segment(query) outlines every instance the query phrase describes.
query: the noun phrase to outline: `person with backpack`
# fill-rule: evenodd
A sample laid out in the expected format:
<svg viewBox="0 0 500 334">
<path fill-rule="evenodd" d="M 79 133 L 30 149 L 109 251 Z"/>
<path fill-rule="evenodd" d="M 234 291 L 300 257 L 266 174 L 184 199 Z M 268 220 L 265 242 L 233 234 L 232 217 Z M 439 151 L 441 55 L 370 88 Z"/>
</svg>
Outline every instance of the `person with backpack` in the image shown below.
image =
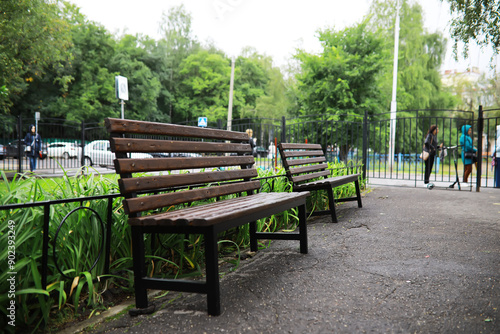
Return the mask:
<svg viewBox="0 0 500 334">
<path fill-rule="evenodd" d="M 27 134 L 24 140 L 24 144 L 26 145 L 26 154 L 29 159 L 30 167 L 30 171 L 33 172 L 36 170 L 37 164 L 37 159 L 41 154 L 42 140 L 40 135 L 36 132 L 36 128 L 34 124 L 30 125 L 30 130 Z"/>
<path fill-rule="evenodd" d="M 463 180 L 462 185 L 466 187 L 468 186 L 468 178 L 472 171 L 472 164 L 477 162 L 476 151 L 478 150 L 473 146 L 472 131 L 472 127 L 469 125 L 463 125 L 461 131 L 462 129 L 462 134 L 460 138 L 460 145 L 462 150 L 461 154 L 461 158 L 464 165 L 464 169 Z"/>
</svg>

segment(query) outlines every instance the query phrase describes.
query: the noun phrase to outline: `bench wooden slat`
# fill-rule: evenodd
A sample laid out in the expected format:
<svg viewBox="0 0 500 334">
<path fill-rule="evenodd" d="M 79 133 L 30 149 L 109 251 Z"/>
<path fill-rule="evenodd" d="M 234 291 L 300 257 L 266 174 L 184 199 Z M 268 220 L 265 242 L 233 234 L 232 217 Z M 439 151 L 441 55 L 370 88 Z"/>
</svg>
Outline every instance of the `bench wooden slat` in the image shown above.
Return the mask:
<svg viewBox="0 0 500 334">
<path fill-rule="evenodd" d="M 208 183 L 213 183 L 243 179 L 250 179 L 259 175 L 255 169 L 247 169 L 245 170 L 234 170 L 180 174 L 149 176 L 137 178 L 131 178 L 119 179 L 120 191 L 125 194 L 143 191 L 193 185 Z"/>
<path fill-rule="evenodd" d="M 240 166 L 253 165 L 255 161 L 253 156 L 249 155 L 245 156 L 212 156 L 200 158 L 183 158 L 179 157 L 173 158 L 137 159 L 115 159 L 115 166 L 118 173 L 124 173 L 147 172 L 171 170 L 183 170 L 210 168 L 221 167 Z"/>
<path fill-rule="evenodd" d="M 294 183 L 298 183 L 311 180 L 320 177 L 327 177 L 329 176 L 331 172 L 328 170 L 325 171 L 307 174 L 296 176 L 292 176 L 292 182 Z"/>
<path fill-rule="evenodd" d="M 308 164 L 324 162 L 326 162 L 326 159 L 323 155 L 322 157 L 308 158 L 297 159 L 285 160 L 283 162 L 284 166 L 285 164 L 288 166 L 294 166 Z"/>
<path fill-rule="evenodd" d="M 329 185 L 333 187 L 339 186 L 347 183 L 354 182 L 358 180 L 359 174 L 351 174 L 349 175 L 337 176 L 325 179 L 316 180 L 303 185 L 298 184 L 293 187 L 298 191 L 312 190 L 316 187 L 320 188 L 324 188 L 324 185 Z"/>
<path fill-rule="evenodd" d="M 177 225 L 204 226 L 216 224 L 226 221 L 230 223 L 231 220 L 240 219 L 246 216 L 253 215 L 255 220 L 257 216 L 267 217 L 266 211 L 271 210 L 276 210 L 276 207 L 282 205 L 292 205 L 299 200 L 303 200 L 308 196 L 308 192 L 297 192 L 295 193 L 260 193 L 250 196 L 245 196 L 207 204 L 182 209 L 158 214 L 133 218 L 129 218 L 129 224 L 133 225 L 150 226 L 168 226 Z"/>
<path fill-rule="evenodd" d="M 196 201 L 200 201 L 216 197 L 243 192 L 256 190 L 260 188 L 260 181 L 251 181 L 249 182 L 245 182 L 214 187 L 207 187 L 203 188 L 156 195 L 150 195 L 145 198 L 141 197 L 130 198 L 123 201 L 124 207 L 127 214 L 134 213 L 166 207 L 183 203 L 187 203 Z"/>
<path fill-rule="evenodd" d="M 322 148 L 320 144 L 313 144 L 293 143 L 280 143 L 281 147 L 285 150 L 290 149 L 312 150 L 322 150 Z"/>
<path fill-rule="evenodd" d="M 289 170 L 291 175 L 294 175 L 302 173 L 312 172 L 324 170 L 328 168 L 328 164 L 324 163 L 325 164 L 318 164 L 301 167 L 297 167 L 291 168 Z M 330 174 L 328 171 L 328 175 Z"/>
<path fill-rule="evenodd" d="M 324 156 L 323 151 L 319 150 L 310 151 L 306 151 L 302 150 L 303 151 L 284 151 L 283 156 L 284 158 L 303 157 L 323 156 Z"/>
<path fill-rule="evenodd" d="M 196 127 L 192 126 L 186 126 L 163 123 L 150 122 L 118 119 L 114 118 L 106 118 L 105 123 L 108 132 L 118 134 L 122 133 L 137 134 L 178 137 L 193 137 L 206 139 L 210 139 L 243 141 L 248 141 L 248 136 L 246 133 L 231 131 Z"/>
<path fill-rule="evenodd" d="M 176 141 L 148 139 L 128 138 L 113 138 L 111 141 L 111 149 L 115 152 L 125 153 L 134 152 L 149 153 L 153 152 L 160 153 L 165 152 L 184 153 L 207 153 L 211 152 L 215 153 L 219 152 L 230 153 L 252 153 L 252 149 L 249 143 L 244 144 L 236 143 L 205 142 L 197 141 Z"/>
</svg>

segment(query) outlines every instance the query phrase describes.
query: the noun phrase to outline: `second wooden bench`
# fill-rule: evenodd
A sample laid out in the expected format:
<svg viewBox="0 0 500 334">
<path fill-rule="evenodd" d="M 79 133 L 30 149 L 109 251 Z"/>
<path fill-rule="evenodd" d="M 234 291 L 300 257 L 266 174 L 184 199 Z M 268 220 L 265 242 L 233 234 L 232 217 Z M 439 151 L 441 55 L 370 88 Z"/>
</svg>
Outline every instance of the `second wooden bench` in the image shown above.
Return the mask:
<svg viewBox="0 0 500 334">
<path fill-rule="evenodd" d="M 312 216 L 330 214 L 334 223 L 338 222 L 335 210 L 335 200 L 333 188 L 346 184 L 354 183 L 357 196 L 338 199 L 337 201 L 357 201 L 359 209 L 362 207 L 362 203 L 359 182 L 359 178 L 360 174 L 355 174 L 332 177 L 323 151 L 321 145 L 317 144 L 308 144 L 280 143 L 278 147 L 286 173 L 287 177 L 292 183 L 294 192 L 307 191 L 326 190 L 329 201 L 329 210 L 319 211 L 312 212 Z"/>
</svg>

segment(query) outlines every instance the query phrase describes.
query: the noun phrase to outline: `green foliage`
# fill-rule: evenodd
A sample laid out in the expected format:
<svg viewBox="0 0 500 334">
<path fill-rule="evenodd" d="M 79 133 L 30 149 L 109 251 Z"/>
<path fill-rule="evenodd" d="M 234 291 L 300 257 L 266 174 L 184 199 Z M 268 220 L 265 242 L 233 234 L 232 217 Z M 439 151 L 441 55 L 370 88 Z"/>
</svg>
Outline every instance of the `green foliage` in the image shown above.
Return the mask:
<svg viewBox="0 0 500 334">
<path fill-rule="evenodd" d="M 50 108 L 54 110 L 54 116 L 61 117 L 74 121 L 82 121 L 89 122 L 102 119 L 106 117 L 119 115 L 119 107 L 116 101 L 114 89 L 114 75 L 108 66 L 115 53 L 116 44 L 112 37 L 103 27 L 87 21 L 79 13 L 69 11 L 67 15 L 70 16 L 69 20 L 73 23 L 71 32 L 74 45 L 71 50 L 75 60 L 65 66 L 68 73 L 73 79 L 68 86 L 67 92 L 57 97 L 56 101 L 50 104 Z"/>
<path fill-rule="evenodd" d="M 162 36 L 158 41 L 142 35 L 113 36 L 102 25 L 88 20 L 74 4 L 38 0 L 17 2 L 6 0 L 0 22 L 0 119 L 4 121 L 12 110 L 21 115 L 32 116 L 33 111 L 40 111 L 43 118 L 64 118 L 70 121 L 101 122 L 104 117 L 119 117 L 121 106 L 115 96 L 114 77 L 119 74 L 128 78 L 130 99 L 125 103 L 126 118 L 178 123 L 204 116 L 212 122 L 227 117 L 231 60 L 212 44 L 202 45 L 192 33 L 192 17 L 183 6 L 173 7 L 163 15 L 159 27 Z M 259 53 L 249 46 L 235 59 L 235 81 L 233 101 L 233 118 L 277 118 L 288 115 L 343 114 L 349 113 L 361 115 L 367 108 L 372 115 L 389 109 L 392 86 L 392 62 L 395 1 L 375 1 L 369 15 L 361 22 L 340 31 L 326 28 L 317 32 L 324 49 L 318 56 L 299 51 L 285 76 L 283 70 L 273 66 L 271 57 Z M 401 12 L 400 55 L 398 77 L 398 110 L 411 109 L 449 109 L 457 103 L 450 93 L 442 89 L 438 70 L 444 54 L 445 42 L 441 34 L 430 34 L 423 30 L 421 6 L 403 1 Z M 21 39 L 19 32 L 29 26 L 29 30 Z M 17 45 L 24 46 L 22 55 Z"/>
<path fill-rule="evenodd" d="M 448 0 L 451 12 L 457 15 L 452 19 L 451 26 L 452 36 L 455 40 L 454 47 L 456 53 L 458 41 L 465 42 L 464 56 L 467 56 L 469 43 L 474 41 L 481 46 L 491 45 L 497 55 L 500 51 L 500 11 L 499 13 L 500 4 L 500 0 L 471 0 L 467 1 L 463 0 Z"/>
<path fill-rule="evenodd" d="M 301 62 L 301 72 L 297 77 L 299 94 L 298 99 L 302 114 L 312 114 L 337 113 L 341 110 L 345 111 L 349 110 L 357 112 L 362 108 L 369 108 L 372 112 L 380 108 L 380 94 L 376 82 L 379 73 L 387 59 L 383 46 L 383 38 L 377 33 L 367 30 L 368 19 L 361 23 L 339 31 L 328 29 L 319 32 L 319 38 L 323 46 L 323 50 L 320 55 L 311 55 L 301 50 L 296 57 Z"/>
<path fill-rule="evenodd" d="M 398 69 L 397 110 L 430 109 L 446 109 L 454 107 L 456 101 L 448 91 L 442 88 L 439 70 L 445 53 L 446 41 L 440 33 L 430 34 L 424 30 L 422 8 L 418 3 L 410 4 L 407 0 L 401 2 L 400 15 L 399 52 Z M 370 10 L 370 30 L 379 32 L 386 42 L 385 49 L 391 53 L 390 61 L 386 63 L 379 81 L 380 92 L 384 99 L 383 104 L 387 111 L 389 107 L 392 94 L 393 76 L 394 34 L 394 28 L 396 13 L 396 1 L 373 1 Z"/>
<path fill-rule="evenodd" d="M 228 97 L 231 67 L 227 59 L 218 54 L 213 54 L 203 50 L 187 57 L 181 64 L 181 69 L 180 74 L 182 77 L 181 89 L 183 97 L 179 98 L 176 104 L 176 111 L 181 113 L 186 120 L 195 119 L 200 116 L 204 116 L 210 119 L 223 119 L 227 113 Z"/>
<path fill-rule="evenodd" d="M 102 299 L 97 289 L 102 288 L 97 282 L 99 278 L 96 273 L 103 273 L 103 255 L 92 273 L 86 271 L 91 268 L 101 246 L 101 237 L 104 233 L 93 212 L 83 209 L 67 215 L 74 209 L 80 206 L 79 202 L 51 206 L 49 233 L 49 265 L 48 286 L 46 290 L 42 285 L 40 267 L 42 254 L 43 206 L 5 211 L 0 211 L 0 247 L 3 258 L 7 258 L 8 221 L 15 227 L 16 264 L 14 270 L 7 270 L 7 264 L 4 260 L 0 265 L 1 278 L 0 287 L 0 312 L 6 314 L 5 306 L 9 300 L 6 292 L 8 288 L 6 279 L 7 272 L 16 271 L 16 327 L 34 329 L 49 323 L 49 315 L 53 307 L 60 310 L 64 307 L 73 307 L 76 314 L 80 313 L 79 302 L 84 298 L 88 307 L 97 307 Z M 66 176 L 58 183 L 48 179 L 25 179 L 20 176 L 9 182 L 2 172 L 2 176 L 6 189 L 0 199 L 1 205 L 10 204 L 36 202 L 55 199 L 84 197 L 116 192 L 116 182 L 106 178 L 92 176 L 70 178 Z M 82 202 L 84 208 L 92 208 L 102 217 L 106 217 L 107 201 Z M 114 222 L 113 229 L 120 236 L 120 231 L 127 228 L 123 212 L 121 210 L 113 212 Z M 130 254 L 130 244 L 120 246 L 121 240 L 117 240 L 112 248 L 114 257 L 119 252 L 126 256 Z M 56 269 L 58 265 L 67 278 Z M 113 207 L 119 207 L 119 198 Z M 59 226 L 65 216 L 67 221 Z M 1 328 L 6 328 L 6 324 L 0 324 Z M 53 257 L 54 245 L 56 257 Z M 123 252 L 124 246 L 128 249 Z"/>
<path fill-rule="evenodd" d="M 128 78 L 129 86 L 129 101 L 127 101 L 125 109 L 127 114 L 127 118 L 131 119 L 155 121 L 165 121 L 169 119 L 159 110 L 157 102 L 160 95 L 161 88 L 161 84 L 157 74 L 152 71 L 146 64 L 150 57 L 147 46 L 153 43 L 149 38 L 143 38 L 126 35 L 117 43 L 114 56 L 111 60 L 108 66 L 113 72 Z"/>
<path fill-rule="evenodd" d="M 0 114 L 9 114 L 13 105 L 21 101 L 33 81 L 43 77 L 47 71 L 56 69 L 71 58 L 69 51 L 71 40 L 69 33 L 69 24 L 60 16 L 59 1 L 31 0 L 2 0 L 0 11 L 0 86 L 5 88 L 0 96 Z"/>
</svg>

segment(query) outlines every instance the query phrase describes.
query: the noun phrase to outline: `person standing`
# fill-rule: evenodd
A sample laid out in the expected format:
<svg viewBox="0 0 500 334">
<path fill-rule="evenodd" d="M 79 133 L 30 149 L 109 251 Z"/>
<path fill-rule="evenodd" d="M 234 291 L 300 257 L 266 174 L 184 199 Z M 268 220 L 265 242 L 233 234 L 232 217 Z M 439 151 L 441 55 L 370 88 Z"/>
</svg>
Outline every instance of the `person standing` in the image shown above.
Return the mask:
<svg viewBox="0 0 500 334">
<path fill-rule="evenodd" d="M 424 143 L 424 151 L 429 152 L 429 157 L 425 161 L 425 165 L 424 184 L 429 184 L 430 174 L 431 174 L 438 146 L 437 135 L 439 131 L 437 125 L 431 125 L 427 133 Z M 443 144 L 439 145 L 442 149 Z"/>
<path fill-rule="evenodd" d="M 466 188 L 468 185 L 468 178 L 472 171 L 472 164 L 476 162 L 473 157 L 477 150 L 473 145 L 472 134 L 472 127 L 469 125 L 463 125 L 462 128 L 462 134 L 460 138 L 460 145 L 462 149 L 461 155 L 462 161 L 464 165 L 463 184 Z"/>
<path fill-rule="evenodd" d="M 497 126 L 497 136 L 495 144 L 495 148 L 492 157 L 492 167 L 494 167 L 494 187 L 496 188 L 500 188 L 500 126 Z"/>
<path fill-rule="evenodd" d="M 37 159 L 41 152 L 42 140 L 40 135 L 36 132 L 36 128 L 34 124 L 30 125 L 30 130 L 27 134 L 24 140 L 24 144 L 26 145 L 26 154 L 29 159 L 30 169 L 31 173 L 35 171 L 37 166 Z"/>
<path fill-rule="evenodd" d="M 251 129 L 246 129 L 246 131 L 245 131 L 249 137 L 249 142 L 251 146 L 252 150 L 252 153 L 254 157 L 257 157 L 256 146 L 256 138 L 253 138 L 253 130 Z"/>
</svg>

